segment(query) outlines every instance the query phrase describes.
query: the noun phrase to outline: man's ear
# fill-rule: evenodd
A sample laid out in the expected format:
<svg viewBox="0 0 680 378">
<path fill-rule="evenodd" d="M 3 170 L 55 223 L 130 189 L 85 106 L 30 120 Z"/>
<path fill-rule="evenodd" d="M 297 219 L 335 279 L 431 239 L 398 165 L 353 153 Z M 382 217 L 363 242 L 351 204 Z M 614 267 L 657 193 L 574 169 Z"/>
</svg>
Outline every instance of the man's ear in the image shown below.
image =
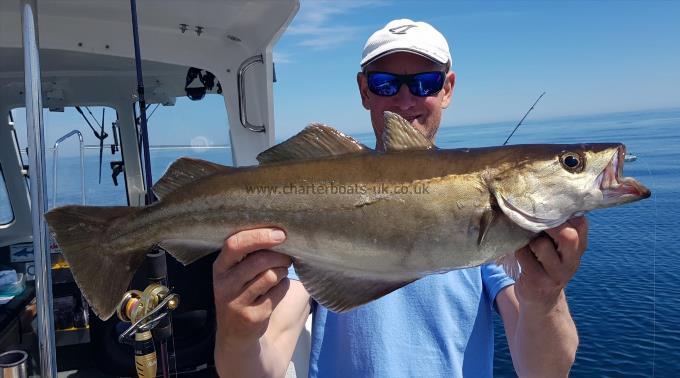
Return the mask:
<svg viewBox="0 0 680 378">
<path fill-rule="evenodd" d="M 455 74 L 453 71 L 449 71 L 446 75 L 445 82 L 443 88 L 444 94 L 442 98 L 442 108 L 447 108 L 451 102 L 452 97 L 455 84 Z"/>
<path fill-rule="evenodd" d="M 357 83 L 359 90 L 362 102 L 363 107 L 368 110 L 369 110 L 368 103 L 368 101 L 370 94 L 368 87 L 367 82 L 366 76 L 362 72 L 358 72 L 357 75 Z"/>
</svg>

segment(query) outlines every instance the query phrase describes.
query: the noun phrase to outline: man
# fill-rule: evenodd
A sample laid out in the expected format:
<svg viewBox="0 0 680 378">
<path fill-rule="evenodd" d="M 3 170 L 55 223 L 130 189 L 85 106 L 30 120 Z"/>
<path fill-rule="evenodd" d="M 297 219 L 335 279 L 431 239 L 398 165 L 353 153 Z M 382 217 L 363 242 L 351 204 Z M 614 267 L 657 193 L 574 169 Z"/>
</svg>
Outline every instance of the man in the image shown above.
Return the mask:
<svg viewBox="0 0 680 378">
<path fill-rule="evenodd" d="M 563 289 L 576 271 L 587 243 L 587 223 L 584 218 L 576 218 L 539 236 L 514 254 L 522 267 L 522 274 L 516 283 L 494 264 L 428 276 L 375 301 L 343 314 L 336 314 L 310 302 L 309 295 L 293 273 L 287 280 L 290 258 L 270 251 L 285 240 L 285 233 L 275 229 L 259 229 L 240 232 L 229 237 L 214 265 L 215 301 L 218 321 L 215 354 L 218 371 L 225 376 L 281 376 L 285 373 L 298 336 L 310 311 L 314 312 L 309 376 L 386 376 L 456 376 L 487 377 L 492 375 L 493 347 L 492 313 L 495 308 L 502 317 L 516 372 L 523 377 L 566 376 L 574 360 L 578 341 L 576 329 L 568 309 Z M 433 142 L 440 123 L 442 111 L 451 101 L 455 79 L 448 44 L 442 35 L 428 24 L 409 20 L 394 20 L 372 35 L 366 43 L 357 80 L 363 106 L 370 111 L 378 151 L 382 149 L 383 111 L 388 110 L 399 114 Z"/>
</svg>

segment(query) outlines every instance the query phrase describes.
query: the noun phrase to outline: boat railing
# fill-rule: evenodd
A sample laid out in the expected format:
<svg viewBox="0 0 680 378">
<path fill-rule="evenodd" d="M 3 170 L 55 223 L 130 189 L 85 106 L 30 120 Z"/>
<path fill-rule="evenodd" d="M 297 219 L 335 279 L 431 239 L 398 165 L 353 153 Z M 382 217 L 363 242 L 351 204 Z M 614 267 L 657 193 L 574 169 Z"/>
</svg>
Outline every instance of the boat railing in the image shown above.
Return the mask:
<svg viewBox="0 0 680 378">
<path fill-rule="evenodd" d="M 55 141 L 53 147 L 49 149 L 53 155 L 52 163 L 53 179 L 52 202 L 51 208 L 57 207 L 59 174 L 58 166 L 59 160 L 59 148 L 62 143 L 76 136 L 78 137 L 79 147 L 79 161 L 80 193 L 81 204 L 86 204 L 86 200 L 85 171 L 85 150 L 98 150 L 102 147 L 98 145 L 85 145 L 82 133 L 78 130 L 72 130 Z M 199 146 L 195 145 L 152 145 L 148 149 L 160 151 L 183 150 L 201 151 L 202 150 L 221 150 L 230 151 L 231 145 L 203 145 Z M 23 155 L 27 155 L 27 150 L 21 149 L 21 157 L 23 160 Z"/>
<path fill-rule="evenodd" d="M 231 149 L 231 145 L 209 145 L 205 146 L 185 145 L 153 145 L 148 148 L 151 150 L 199 150 L 222 149 L 227 150 Z"/>
<path fill-rule="evenodd" d="M 57 200 L 58 168 L 58 155 L 60 142 L 61 143 L 75 135 L 77 135 L 79 140 L 80 171 L 81 197 L 81 203 L 86 204 L 85 192 L 84 159 L 84 150 L 83 137 L 81 132 L 77 130 L 73 130 L 56 140 L 53 147 L 53 189 L 52 196 L 53 200 L 52 205 L 56 208 Z"/>
<path fill-rule="evenodd" d="M 222 149 L 227 150 L 231 149 L 231 145 L 209 145 L 205 146 L 185 145 L 152 145 L 148 148 L 151 150 L 209 150 Z M 83 150 L 99 150 L 101 146 L 92 144 L 87 144 L 83 146 Z"/>
</svg>

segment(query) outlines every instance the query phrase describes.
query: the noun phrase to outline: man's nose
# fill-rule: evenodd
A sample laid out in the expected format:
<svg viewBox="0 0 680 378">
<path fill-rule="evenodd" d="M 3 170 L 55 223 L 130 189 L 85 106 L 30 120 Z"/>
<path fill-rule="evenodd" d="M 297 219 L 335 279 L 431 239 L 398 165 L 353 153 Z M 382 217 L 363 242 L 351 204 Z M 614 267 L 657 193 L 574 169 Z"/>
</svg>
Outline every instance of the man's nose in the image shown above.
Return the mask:
<svg viewBox="0 0 680 378">
<path fill-rule="evenodd" d="M 395 106 L 403 110 L 411 108 L 415 103 L 415 96 L 412 95 L 407 85 L 405 83 L 400 86 L 398 93 L 393 97 L 395 102 Z"/>
</svg>

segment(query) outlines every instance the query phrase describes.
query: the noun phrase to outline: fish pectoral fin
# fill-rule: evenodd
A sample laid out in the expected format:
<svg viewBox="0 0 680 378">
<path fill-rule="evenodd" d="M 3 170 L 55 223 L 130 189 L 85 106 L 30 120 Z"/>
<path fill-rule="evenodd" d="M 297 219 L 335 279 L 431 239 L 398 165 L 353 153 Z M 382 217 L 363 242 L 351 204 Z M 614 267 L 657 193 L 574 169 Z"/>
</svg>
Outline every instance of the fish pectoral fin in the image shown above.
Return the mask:
<svg viewBox="0 0 680 378">
<path fill-rule="evenodd" d="M 191 239 L 166 239 L 157 244 L 184 265 L 188 265 L 201 258 L 221 249 L 222 245 L 223 244 L 210 241 Z"/>
<path fill-rule="evenodd" d="M 406 120 L 396 113 L 385 111 L 383 115 L 384 117 L 384 131 L 382 134 L 382 139 L 385 151 L 416 150 L 426 150 L 436 148 L 430 140 L 423 135 Z"/>
<path fill-rule="evenodd" d="M 321 124 L 311 124 L 295 136 L 260 153 L 257 158 L 260 164 L 297 160 L 314 159 L 356 153 L 360 153 L 370 151 L 367 147 L 354 139 L 328 126 Z"/>
<path fill-rule="evenodd" d="M 183 157 L 174 161 L 168 168 L 165 173 L 158 182 L 154 185 L 152 189 L 155 194 L 160 200 L 168 194 L 187 184 L 195 181 L 201 178 L 209 176 L 218 173 L 227 173 L 238 169 L 199 159 Z"/>
<path fill-rule="evenodd" d="M 496 212 L 491 208 L 487 208 L 483 213 L 480 219 L 479 232 L 477 243 L 480 248 L 484 242 L 485 238 L 493 223 L 496 218 Z"/>
<path fill-rule="evenodd" d="M 386 295 L 420 278 L 416 277 L 403 280 L 385 280 L 378 278 L 371 278 L 346 270 L 334 270 L 323 267 L 325 264 L 310 262 L 295 258 L 293 263 L 301 282 L 305 288 L 318 303 L 335 312 L 340 313 L 348 311 L 356 307 Z"/>
<path fill-rule="evenodd" d="M 502 267 L 508 276 L 512 278 L 513 280 L 517 281 L 521 272 L 521 268 L 515 256 L 515 252 L 510 252 L 496 259 L 495 264 Z"/>
</svg>

